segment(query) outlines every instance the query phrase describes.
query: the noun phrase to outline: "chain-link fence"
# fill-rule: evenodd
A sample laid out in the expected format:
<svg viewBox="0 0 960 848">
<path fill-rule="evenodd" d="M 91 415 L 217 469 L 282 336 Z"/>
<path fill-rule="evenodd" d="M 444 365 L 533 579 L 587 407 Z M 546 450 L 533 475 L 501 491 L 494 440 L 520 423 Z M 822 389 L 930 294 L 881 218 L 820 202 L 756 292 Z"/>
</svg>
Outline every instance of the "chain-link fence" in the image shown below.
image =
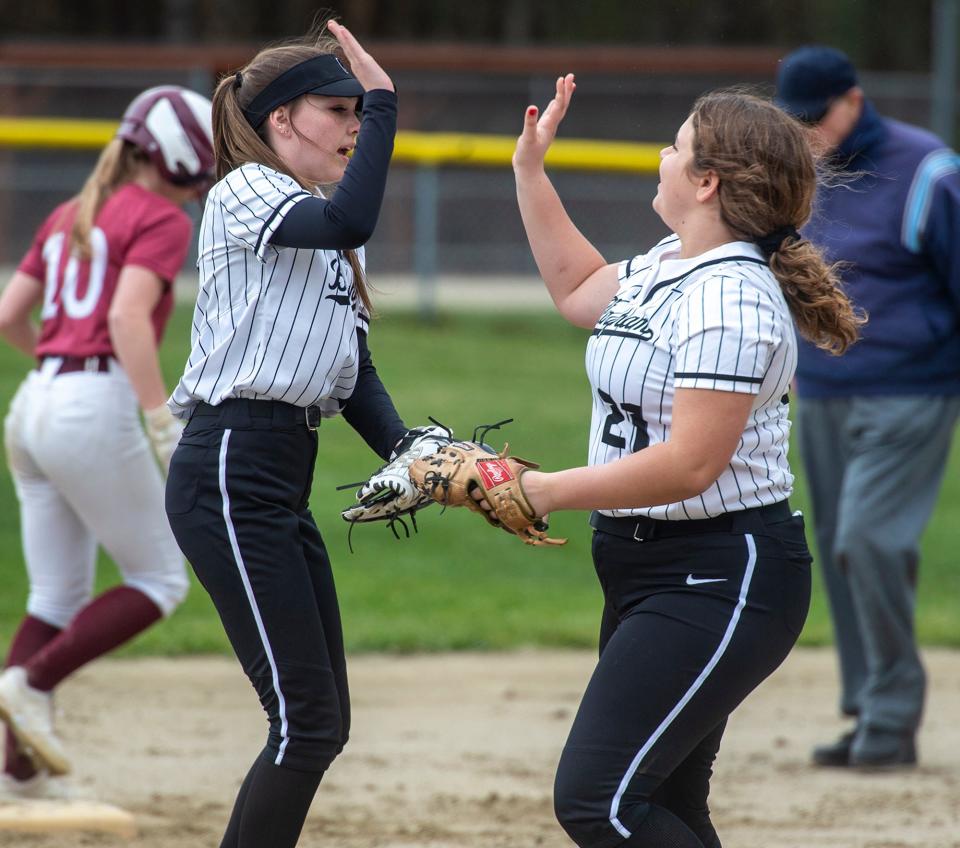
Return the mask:
<svg viewBox="0 0 960 848">
<path fill-rule="evenodd" d="M 372 273 L 523 274 L 535 272 L 516 207 L 512 175 L 507 168 L 442 167 L 428 173 L 411 165 L 393 165 L 379 227 L 368 248 L 368 264 Z M 463 72 L 412 71 L 395 74 L 401 101 L 401 128 L 423 132 L 518 133 L 526 104 L 544 104 L 551 95 L 555 78 L 540 74 L 484 74 Z M 669 143 L 696 96 L 712 88 L 744 83 L 744 78 L 731 75 L 621 76 L 595 73 L 578 75 L 577 97 L 561 130 L 564 137 Z M 129 100 L 142 89 L 162 82 L 183 84 L 209 94 L 213 81 L 207 70 L 171 71 L 33 68 L 0 69 L 0 93 L 7 113 L 19 115 L 118 119 Z M 574 220 L 609 259 L 638 253 L 664 234 L 663 225 L 649 207 L 658 183 L 655 176 L 592 172 L 587 164 L 582 172 L 555 172 L 555 183 Z M 0 265 L 16 264 L 45 214 L 79 188 L 96 159 L 95 151 L 0 149 Z M 863 74 L 862 84 L 884 113 L 923 125 L 929 116 L 929 81 L 926 75 Z M 756 75 L 745 83 L 769 94 L 773 80 Z"/>
</svg>

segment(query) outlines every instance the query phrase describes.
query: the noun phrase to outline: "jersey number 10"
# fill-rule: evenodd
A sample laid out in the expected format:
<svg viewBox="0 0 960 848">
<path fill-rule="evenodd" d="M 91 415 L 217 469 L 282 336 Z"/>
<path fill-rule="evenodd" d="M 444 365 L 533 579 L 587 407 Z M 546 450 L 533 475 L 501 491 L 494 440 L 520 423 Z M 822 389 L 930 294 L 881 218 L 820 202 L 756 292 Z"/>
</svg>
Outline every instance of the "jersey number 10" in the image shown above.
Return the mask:
<svg viewBox="0 0 960 848">
<path fill-rule="evenodd" d="M 95 226 L 90 233 L 91 256 L 86 291 L 82 297 L 78 297 L 78 281 L 81 261 L 75 252 L 71 254 L 64 268 L 60 296 L 60 301 L 67 316 L 74 319 L 86 318 L 93 312 L 102 293 L 108 260 L 108 246 L 105 234 Z M 46 272 L 41 320 L 46 320 L 55 316 L 58 310 L 57 293 L 61 260 L 66 234 L 60 231 L 46 240 L 43 247 L 43 257 L 46 264 Z"/>
</svg>

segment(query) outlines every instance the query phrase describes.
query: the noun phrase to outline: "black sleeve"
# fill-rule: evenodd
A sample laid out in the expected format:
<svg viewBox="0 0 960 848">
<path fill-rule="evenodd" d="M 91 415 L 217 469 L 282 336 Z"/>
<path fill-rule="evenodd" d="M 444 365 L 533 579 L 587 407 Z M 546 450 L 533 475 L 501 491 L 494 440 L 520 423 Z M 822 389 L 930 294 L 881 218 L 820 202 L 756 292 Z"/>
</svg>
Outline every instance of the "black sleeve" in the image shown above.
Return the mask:
<svg viewBox="0 0 960 848">
<path fill-rule="evenodd" d="M 392 450 L 405 433 L 407 429 L 399 415 L 390 396 L 376 372 L 367 343 L 367 333 L 358 330 L 360 359 L 359 370 L 355 389 L 343 408 L 344 418 L 379 456 L 385 460 L 389 459 Z"/>
<path fill-rule="evenodd" d="M 395 92 L 377 89 L 367 92 L 363 98 L 362 120 L 356 148 L 341 181 L 330 198 L 308 197 L 295 204 L 277 228 L 269 242 L 275 246 L 300 248 L 341 250 L 359 248 L 372 237 L 381 207 L 396 129 L 397 101 Z"/>
</svg>

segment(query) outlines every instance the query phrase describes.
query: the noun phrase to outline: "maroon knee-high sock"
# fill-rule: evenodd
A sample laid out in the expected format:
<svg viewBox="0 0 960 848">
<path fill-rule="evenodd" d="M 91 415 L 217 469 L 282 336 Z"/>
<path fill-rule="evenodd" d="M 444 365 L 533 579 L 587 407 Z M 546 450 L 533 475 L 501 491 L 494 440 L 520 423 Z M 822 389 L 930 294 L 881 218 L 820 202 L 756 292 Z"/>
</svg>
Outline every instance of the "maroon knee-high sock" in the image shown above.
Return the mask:
<svg viewBox="0 0 960 848">
<path fill-rule="evenodd" d="M 28 614 L 22 621 L 13 638 L 6 661 L 6 666 L 23 665 L 34 655 L 60 633 L 60 629 Z M 12 733 L 6 728 L 5 735 L 5 751 L 4 772 L 19 780 L 25 780 L 37 773 L 31 759 L 19 751 L 16 740 Z"/>
<path fill-rule="evenodd" d="M 145 629 L 161 617 L 161 611 L 154 602 L 139 590 L 126 586 L 119 586 L 104 593 L 85 606 L 59 635 L 24 663 L 29 684 L 39 690 L 50 691 L 73 671 L 122 644 Z"/>
</svg>

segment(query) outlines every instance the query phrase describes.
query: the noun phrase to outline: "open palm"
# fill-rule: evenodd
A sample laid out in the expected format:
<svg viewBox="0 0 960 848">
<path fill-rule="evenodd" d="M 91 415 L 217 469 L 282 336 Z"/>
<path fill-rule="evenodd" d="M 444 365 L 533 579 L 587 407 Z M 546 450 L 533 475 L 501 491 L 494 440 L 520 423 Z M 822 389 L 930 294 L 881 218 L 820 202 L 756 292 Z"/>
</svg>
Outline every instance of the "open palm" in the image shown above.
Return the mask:
<svg viewBox="0 0 960 848">
<path fill-rule="evenodd" d="M 513 165 L 516 170 L 531 167 L 542 167 L 545 155 L 556 135 L 559 126 L 566 113 L 576 86 L 573 73 L 557 78 L 555 95 L 538 120 L 538 109 L 534 106 L 528 107 L 525 113 L 523 129 L 518 141 L 513 157 Z"/>
<path fill-rule="evenodd" d="M 343 25 L 331 20 L 327 24 L 328 30 L 338 41 L 350 66 L 350 70 L 365 91 L 376 89 L 396 90 L 388 74 L 384 71 L 370 54 L 366 52 L 352 33 Z"/>
</svg>

